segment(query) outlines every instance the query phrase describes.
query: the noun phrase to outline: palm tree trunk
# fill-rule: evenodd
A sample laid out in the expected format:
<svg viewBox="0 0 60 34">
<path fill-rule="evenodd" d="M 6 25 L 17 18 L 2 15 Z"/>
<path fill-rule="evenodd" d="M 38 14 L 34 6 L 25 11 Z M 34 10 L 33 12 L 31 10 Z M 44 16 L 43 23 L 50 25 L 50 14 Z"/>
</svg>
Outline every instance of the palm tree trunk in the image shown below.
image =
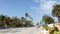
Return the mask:
<svg viewBox="0 0 60 34">
<path fill-rule="evenodd" d="M 60 22 L 60 17 L 58 17 L 58 21 Z"/>
</svg>

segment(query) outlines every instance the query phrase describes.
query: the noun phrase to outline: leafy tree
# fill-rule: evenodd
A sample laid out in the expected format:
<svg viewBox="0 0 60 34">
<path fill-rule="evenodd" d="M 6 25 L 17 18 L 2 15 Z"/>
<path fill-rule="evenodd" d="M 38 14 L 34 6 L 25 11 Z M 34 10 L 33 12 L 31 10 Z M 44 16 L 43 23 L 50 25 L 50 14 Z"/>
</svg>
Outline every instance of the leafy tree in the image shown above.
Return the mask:
<svg viewBox="0 0 60 34">
<path fill-rule="evenodd" d="M 46 24 L 54 23 L 54 19 L 52 17 L 45 15 L 42 17 L 43 21 L 45 21 L 45 25 Z"/>
<path fill-rule="evenodd" d="M 4 20 L 6 16 L 5 16 L 1 14 L 0 16 L 0 20 L 3 21 Z"/>
<path fill-rule="evenodd" d="M 15 16 L 11 18 L 12 17 L 1 15 L 0 16 L 0 26 L 6 26 L 7 25 L 9 27 L 20 27 L 30 25 L 31 26 L 32 25 L 32 21 L 28 20 L 27 21 L 25 17 L 21 17 L 21 19 L 19 19 L 19 18 Z M 29 15 L 26 15 L 27 18 Z"/>
<path fill-rule="evenodd" d="M 11 18 L 8 16 L 7 15 L 5 19 L 8 26 L 12 25 L 10 24 L 11 22 Z"/>
<path fill-rule="evenodd" d="M 25 26 L 31 26 L 32 25 L 32 21 L 26 21 L 25 24 Z"/>
<path fill-rule="evenodd" d="M 22 25 L 26 27 L 29 26 L 33 26 L 32 23 L 32 21 L 28 20 L 25 19 L 27 18 L 21 17 L 22 23 Z"/>
<path fill-rule="evenodd" d="M 12 20 L 12 24 L 13 24 L 17 27 L 21 26 L 20 25 L 20 19 L 16 17 L 13 17 Z"/>
<path fill-rule="evenodd" d="M 52 14 L 54 17 L 58 17 L 59 23 L 60 21 L 60 4 L 57 4 L 53 6 Z"/>
<path fill-rule="evenodd" d="M 3 26 L 4 24 L 3 23 L 5 22 L 3 22 L 5 18 L 5 16 L 1 14 L 0 17 L 0 25 Z"/>
</svg>

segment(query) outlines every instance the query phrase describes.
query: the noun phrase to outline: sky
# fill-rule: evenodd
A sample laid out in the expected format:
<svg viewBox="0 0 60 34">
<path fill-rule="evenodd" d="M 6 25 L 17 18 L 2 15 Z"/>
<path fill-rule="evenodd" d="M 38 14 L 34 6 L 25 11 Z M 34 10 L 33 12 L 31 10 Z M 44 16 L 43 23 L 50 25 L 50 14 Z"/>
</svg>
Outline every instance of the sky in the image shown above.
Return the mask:
<svg viewBox="0 0 60 34">
<path fill-rule="evenodd" d="M 56 20 L 54 21 L 57 21 L 57 18 L 52 16 L 51 11 L 52 13 L 53 5 L 58 4 L 59 4 L 60 0 L 0 0 L 0 14 L 6 15 L 11 17 L 16 16 L 20 18 L 21 17 L 25 17 L 25 15 L 23 15 L 27 12 L 33 19 L 34 24 L 36 22 L 40 22 L 41 19 L 42 21 L 42 16 L 45 15 L 47 15 L 52 17 Z"/>
</svg>

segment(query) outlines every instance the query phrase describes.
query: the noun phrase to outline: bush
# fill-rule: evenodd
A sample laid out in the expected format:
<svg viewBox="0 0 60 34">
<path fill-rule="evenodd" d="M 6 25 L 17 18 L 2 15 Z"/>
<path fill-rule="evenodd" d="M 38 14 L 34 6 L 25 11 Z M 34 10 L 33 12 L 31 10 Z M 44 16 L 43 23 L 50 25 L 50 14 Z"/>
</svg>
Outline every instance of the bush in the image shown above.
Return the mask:
<svg viewBox="0 0 60 34">
<path fill-rule="evenodd" d="M 43 28 L 47 30 L 50 28 L 46 25 L 43 25 Z"/>
</svg>

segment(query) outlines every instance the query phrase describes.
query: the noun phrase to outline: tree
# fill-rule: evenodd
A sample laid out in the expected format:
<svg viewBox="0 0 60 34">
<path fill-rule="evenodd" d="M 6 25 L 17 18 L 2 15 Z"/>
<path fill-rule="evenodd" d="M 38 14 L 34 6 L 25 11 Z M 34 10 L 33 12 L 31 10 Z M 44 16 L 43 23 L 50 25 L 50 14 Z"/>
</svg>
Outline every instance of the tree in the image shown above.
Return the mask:
<svg viewBox="0 0 60 34">
<path fill-rule="evenodd" d="M 27 18 L 21 17 L 21 18 L 21 23 L 24 27 L 26 19 Z"/>
<path fill-rule="evenodd" d="M 1 14 L 0 17 L 0 18 L 2 21 L 7 17 Z"/>
<path fill-rule="evenodd" d="M 26 24 L 25 23 L 26 27 L 28 25 L 33 26 L 32 21 L 28 20 L 27 19 Z M 27 13 L 25 13 L 26 19 L 28 18 L 27 17 L 31 19 L 32 20 L 34 19 Z"/>
<path fill-rule="evenodd" d="M 52 17 L 45 15 L 42 17 L 43 21 L 45 21 L 45 25 L 46 24 L 54 23 L 54 19 Z"/>
<path fill-rule="evenodd" d="M 32 25 L 32 21 L 26 21 L 25 24 L 25 26 L 31 26 Z"/>
<path fill-rule="evenodd" d="M 5 21 L 6 19 L 7 25 L 10 25 L 11 19 L 9 16 L 6 16 Z"/>
<path fill-rule="evenodd" d="M 60 5 L 58 4 L 57 4 L 53 6 L 52 14 L 54 17 L 58 17 L 58 21 L 60 22 Z"/>
<path fill-rule="evenodd" d="M 4 20 L 6 16 L 5 16 L 1 14 L 0 17 L 0 24 L 3 25 L 4 25 Z"/>
<path fill-rule="evenodd" d="M 21 18 L 22 22 L 25 22 L 26 20 L 26 18 L 22 17 Z"/>
<path fill-rule="evenodd" d="M 32 20 L 34 19 L 31 17 L 29 17 L 31 16 L 27 13 L 25 13 L 26 19 L 28 17 Z"/>
<path fill-rule="evenodd" d="M 25 13 L 25 16 L 28 17 L 29 16 L 28 13 Z"/>
<path fill-rule="evenodd" d="M 20 19 L 19 18 L 15 16 L 15 17 L 12 18 L 12 24 L 16 26 L 14 27 L 19 27 L 20 25 Z"/>
<path fill-rule="evenodd" d="M 26 27 L 29 26 L 33 26 L 32 21 L 28 20 L 25 19 L 27 18 L 21 17 L 22 23 L 22 25 Z"/>
</svg>

